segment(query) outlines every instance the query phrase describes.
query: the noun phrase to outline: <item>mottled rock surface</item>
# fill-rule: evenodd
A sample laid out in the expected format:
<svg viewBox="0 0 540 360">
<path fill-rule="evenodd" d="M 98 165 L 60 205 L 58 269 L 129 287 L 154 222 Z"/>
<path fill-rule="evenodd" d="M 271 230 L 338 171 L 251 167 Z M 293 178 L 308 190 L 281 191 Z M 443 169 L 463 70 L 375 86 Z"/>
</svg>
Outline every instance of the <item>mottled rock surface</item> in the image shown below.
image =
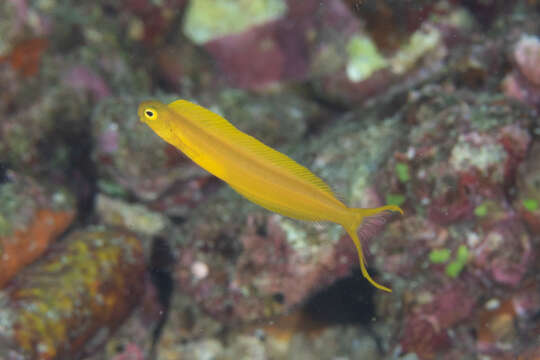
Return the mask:
<svg viewBox="0 0 540 360">
<path fill-rule="evenodd" d="M 141 278 L 145 270 L 141 244 L 138 239 L 125 233 L 99 228 L 90 228 L 73 233 L 61 243 L 56 245 L 38 262 L 24 270 L 10 285 L 0 292 L 2 326 L 0 330 L 1 354 L 10 354 L 15 359 L 81 359 L 86 352 L 93 350 L 102 343 L 126 317 L 138 302 L 144 287 Z"/>
</svg>

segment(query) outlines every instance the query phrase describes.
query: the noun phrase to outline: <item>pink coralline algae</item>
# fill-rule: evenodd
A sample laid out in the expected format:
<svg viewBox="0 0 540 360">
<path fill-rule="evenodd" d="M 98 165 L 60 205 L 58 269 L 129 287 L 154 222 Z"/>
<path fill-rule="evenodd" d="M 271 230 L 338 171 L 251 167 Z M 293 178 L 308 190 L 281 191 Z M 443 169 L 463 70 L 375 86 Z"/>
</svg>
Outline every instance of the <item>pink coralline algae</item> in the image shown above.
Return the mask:
<svg viewBox="0 0 540 360">
<path fill-rule="evenodd" d="M 532 85 L 540 86 L 540 70 L 538 66 L 540 62 L 540 38 L 533 36 L 523 35 L 522 37 L 516 46 L 514 52 L 515 61 L 520 71 Z"/>
<path fill-rule="evenodd" d="M 514 207 L 519 211 L 531 232 L 537 235 L 540 234 L 540 168 L 538 160 L 538 156 L 540 156 L 540 143 L 534 142 L 530 149 L 529 155 L 525 161 L 518 167 L 518 176 L 516 184 L 517 190 L 517 195 L 514 201 Z"/>
<path fill-rule="evenodd" d="M 540 70 L 538 66 L 540 62 L 540 38 L 528 35 L 523 35 L 514 48 L 512 53 L 512 57 L 515 63 L 515 70 L 506 76 L 502 85 L 504 93 L 511 97 L 533 106 L 540 107 Z"/>
<path fill-rule="evenodd" d="M 206 49 L 218 60 L 218 65 L 229 81 L 239 87 L 247 88 L 264 86 L 277 81 L 281 78 L 284 66 L 284 55 L 274 34 L 275 30 L 275 24 L 270 24 L 251 29 L 245 33 L 237 35 L 231 35 L 210 42 L 205 45 Z"/>
<path fill-rule="evenodd" d="M 65 83 L 74 89 L 80 91 L 87 90 L 97 101 L 110 95 L 111 93 L 105 81 L 97 74 L 88 68 L 81 66 L 75 66 L 67 72 L 64 78 Z"/>
<path fill-rule="evenodd" d="M 149 0 L 122 0 L 121 5 L 124 9 L 140 18 L 143 24 L 140 38 L 147 47 L 154 47 L 170 29 L 172 23 L 175 18 L 172 14 L 177 13 L 181 14 L 188 1 L 186 0 L 168 0 L 157 3 Z"/>
<path fill-rule="evenodd" d="M 400 343 L 404 352 L 413 352 L 423 359 L 434 359 L 438 353 L 448 348 L 453 344 L 453 340 L 449 334 L 448 330 L 457 324 L 467 319 L 471 314 L 476 302 L 469 292 L 459 285 L 455 284 L 435 291 L 429 291 L 425 294 L 427 303 L 414 305 L 409 311 L 404 321 Z"/>
<path fill-rule="evenodd" d="M 484 236 L 472 249 L 473 256 L 472 263 L 477 270 L 481 270 L 486 272 L 489 278 L 501 284 L 515 287 L 520 285 L 521 281 L 537 255 L 533 243 L 522 222 L 510 212 L 505 214 L 505 218 L 497 219 L 495 223 L 483 230 Z"/>
<path fill-rule="evenodd" d="M 215 59 L 224 77 L 233 85 L 242 88 L 257 89 L 281 82 L 300 80 L 305 79 L 309 76 L 311 63 L 316 52 L 316 38 L 323 35 L 321 30 L 338 32 L 345 37 L 349 37 L 351 33 L 359 29 L 359 22 L 340 0 L 331 0 L 324 3 L 324 11 L 317 11 L 319 2 L 312 0 L 307 0 L 300 5 L 293 1 L 289 1 L 289 8 L 287 13 L 282 17 L 264 24 L 254 26 L 241 33 L 223 36 L 209 41 L 204 46 Z"/>
<path fill-rule="evenodd" d="M 519 167 L 527 156 L 532 141 L 531 136 L 527 130 L 516 124 L 511 124 L 500 129 L 497 140 L 504 148 L 508 155 L 504 165 L 504 176 L 505 182 L 503 186 L 506 190 L 515 185 L 515 180 L 521 178 L 517 172 Z"/>
</svg>

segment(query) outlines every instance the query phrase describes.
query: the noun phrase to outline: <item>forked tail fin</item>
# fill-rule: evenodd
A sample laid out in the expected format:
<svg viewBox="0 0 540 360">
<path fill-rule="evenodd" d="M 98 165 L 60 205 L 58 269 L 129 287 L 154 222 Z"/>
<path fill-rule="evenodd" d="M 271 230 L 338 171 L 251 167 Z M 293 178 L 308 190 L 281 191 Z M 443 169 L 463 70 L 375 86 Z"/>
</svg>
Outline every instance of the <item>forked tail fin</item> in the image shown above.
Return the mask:
<svg viewBox="0 0 540 360">
<path fill-rule="evenodd" d="M 363 254 L 361 242 L 358 236 L 358 232 L 360 233 L 362 238 L 368 238 L 374 235 L 386 222 L 387 215 L 389 211 L 394 211 L 403 214 L 403 211 L 398 206 L 392 205 L 388 205 L 383 207 L 367 209 L 355 208 L 351 209 L 353 215 L 348 225 L 344 225 L 345 229 L 355 244 L 359 258 L 361 270 L 363 275 L 371 284 L 377 288 L 389 292 L 393 291 L 391 289 L 379 284 L 372 279 L 367 270 L 365 258 Z M 358 226 L 360 228 L 357 233 Z"/>
</svg>

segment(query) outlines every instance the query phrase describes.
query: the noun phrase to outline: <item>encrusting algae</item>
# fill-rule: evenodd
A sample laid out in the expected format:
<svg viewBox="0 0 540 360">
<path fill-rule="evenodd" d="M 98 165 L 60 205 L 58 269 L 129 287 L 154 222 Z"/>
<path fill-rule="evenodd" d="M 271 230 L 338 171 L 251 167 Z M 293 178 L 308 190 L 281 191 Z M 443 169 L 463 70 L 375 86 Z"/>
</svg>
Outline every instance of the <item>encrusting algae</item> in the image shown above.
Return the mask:
<svg viewBox="0 0 540 360">
<path fill-rule="evenodd" d="M 177 100 L 167 105 L 157 101 L 147 101 L 140 104 L 138 110 L 139 119 L 145 123 L 163 139 L 183 152 L 201 167 L 227 183 L 240 194 L 257 204 L 269 210 L 292 218 L 309 221 L 329 221 L 342 225 L 352 239 L 357 249 L 363 276 L 372 284 L 379 289 L 390 292 L 390 289 L 375 282 L 367 271 L 360 241 L 356 229 L 361 225 L 360 233 L 369 233 L 366 228 L 370 222 L 364 223 L 364 218 L 383 215 L 387 211 L 403 212 L 397 205 L 388 205 L 372 209 L 350 208 L 337 198 L 327 184 L 309 170 L 285 155 L 271 148 L 254 138 L 242 132 L 224 118 L 196 104 L 183 100 Z"/>
</svg>

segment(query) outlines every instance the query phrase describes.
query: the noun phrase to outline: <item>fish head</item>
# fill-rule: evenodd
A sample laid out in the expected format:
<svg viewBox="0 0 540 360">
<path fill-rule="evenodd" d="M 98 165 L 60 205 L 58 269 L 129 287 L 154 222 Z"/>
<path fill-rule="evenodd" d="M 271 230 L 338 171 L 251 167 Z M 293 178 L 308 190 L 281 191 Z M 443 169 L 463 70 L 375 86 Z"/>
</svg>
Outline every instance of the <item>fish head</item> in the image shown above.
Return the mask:
<svg viewBox="0 0 540 360">
<path fill-rule="evenodd" d="M 156 133 L 162 138 L 169 142 L 170 142 L 171 132 L 169 121 L 170 121 L 170 111 L 167 107 L 167 105 L 162 103 L 158 101 L 150 100 L 152 101 L 145 101 L 140 104 L 138 108 L 138 116 L 141 122 L 146 124 Z"/>
</svg>

